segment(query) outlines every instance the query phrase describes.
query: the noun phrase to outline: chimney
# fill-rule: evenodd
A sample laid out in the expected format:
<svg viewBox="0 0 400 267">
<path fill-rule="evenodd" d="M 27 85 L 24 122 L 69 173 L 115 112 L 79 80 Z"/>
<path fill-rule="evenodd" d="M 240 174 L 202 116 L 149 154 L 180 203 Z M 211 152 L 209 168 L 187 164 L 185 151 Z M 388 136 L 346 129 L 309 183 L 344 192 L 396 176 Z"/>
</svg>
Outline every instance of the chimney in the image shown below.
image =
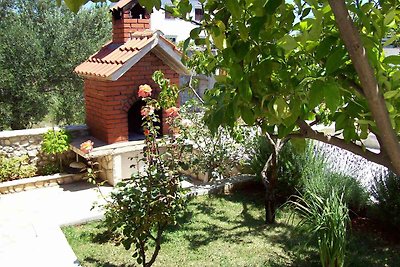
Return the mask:
<svg viewBox="0 0 400 267">
<path fill-rule="evenodd" d="M 150 14 L 136 1 L 125 1 L 123 0 L 115 4 L 110 10 L 112 14 L 112 21 L 113 25 L 112 34 L 113 43 L 124 43 L 131 39 L 132 34 L 138 31 L 143 31 L 150 28 Z M 127 2 L 123 7 L 121 2 Z"/>
</svg>

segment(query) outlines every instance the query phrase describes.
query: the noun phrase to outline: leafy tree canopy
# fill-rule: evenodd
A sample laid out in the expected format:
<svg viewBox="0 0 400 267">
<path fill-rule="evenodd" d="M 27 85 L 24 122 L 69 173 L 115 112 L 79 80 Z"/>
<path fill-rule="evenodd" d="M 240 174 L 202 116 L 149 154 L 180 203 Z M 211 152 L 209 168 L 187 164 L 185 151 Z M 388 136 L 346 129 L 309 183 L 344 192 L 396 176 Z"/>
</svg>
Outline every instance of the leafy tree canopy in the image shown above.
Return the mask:
<svg viewBox="0 0 400 267">
<path fill-rule="evenodd" d="M 248 125 L 259 124 L 264 130 L 281 138 L 286 136 L 312 138 L 344 148 L 400 172 L 400 149 L 398 138 L 400 131 L 399 101 L 400 93 L 400 55 L 386 57 L 383 47 L 398 42 L 400 15 L 399 11 L 400 3 L 396 0 L 383 1 L 305 0 L 284 1 L 280 0 L 201 0 L 205 11 L 204 18 L 191 33 L 190 37 L 196 44 L 206 46 L 204 65 L 212 72 L 219 70 L 215 87 L 209 91 L 207 102 L 212 107 L 207 119 L 212 130 L 223 124 L 232 125 L 241 117 Z M 191 2 L 187 0 L 174 1 L 173 15 L 190 21 Z M 376 135 L 381 147 L 381 152 L 376 154 L 365 149 L 363 142 L 371 132 Z M 334 123 L 337 136 L 328 136 L 311 128 L 315 124 L 329 125 Z M 160 8 L 161 0 L 139 0 L 147 9 Z M 189 43 L 189 38 L 185 43 L 185 48 Z"/>
<path fill-rule="evenodd" d="M 40 121 L 50 112 L 56 123 L 74 123 L 82 120 L 84 112 L 81 79 L 73 73 L 74 67 L 82 62 L 90 55 L 96 51 L 110 38 L 111 27 L 107 8 L 94 5 L 75 14 L 65 7 L 59 8 L 53 0 L 37 0 L 33 1 L 23 0 L 1 0 L 0 5 L 0 129 L 20 129 L 29 127 Z"/>
</svg>

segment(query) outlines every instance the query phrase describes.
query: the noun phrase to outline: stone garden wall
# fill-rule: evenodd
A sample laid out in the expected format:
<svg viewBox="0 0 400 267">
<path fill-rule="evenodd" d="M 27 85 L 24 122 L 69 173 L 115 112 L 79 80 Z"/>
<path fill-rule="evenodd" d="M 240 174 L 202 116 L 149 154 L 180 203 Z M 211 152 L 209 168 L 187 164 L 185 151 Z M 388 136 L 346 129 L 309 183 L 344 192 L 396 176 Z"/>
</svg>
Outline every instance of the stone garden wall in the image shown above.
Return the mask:
<svg viewBox="0 0 400 267">
<path fill-rule="evenodd" d="M 9 158 L 14 157 L 19 157 L 24 155 L 28 155 L 31 163 L 33 163 L 37 166 L 39 170 L 44 166 L 52 161 L 51 157 L 41 152 L 41 144 L 43 140 L 43 136 L 51 127 L 45 128 L 31 129 L 8 131 L 0 131 L 0 155 L 4 155 Z M 88 129 L 86 125 L 79 125 L 75 126 L 70 126 L 64 127 L 73 137 L 77 137 L 85 135 L 88 135 Z M 63 156 L 64 159 L 70 158 L 73 159 L 76 154 L 71 151 L 67 151 Z"/>
</svg>

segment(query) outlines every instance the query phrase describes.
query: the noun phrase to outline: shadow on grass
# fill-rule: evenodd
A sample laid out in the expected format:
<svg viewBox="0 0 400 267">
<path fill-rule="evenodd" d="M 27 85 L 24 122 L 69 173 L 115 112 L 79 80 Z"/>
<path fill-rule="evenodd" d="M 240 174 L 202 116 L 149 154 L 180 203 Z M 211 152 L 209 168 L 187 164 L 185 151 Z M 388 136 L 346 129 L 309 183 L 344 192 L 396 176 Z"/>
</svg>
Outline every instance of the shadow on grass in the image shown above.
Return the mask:
<svg viewBox="0 0 400 267">
<path fill-rule="evenodd" d="M 374 233 L 370 233 L 364 232 L 354 231 L 351 236 L 347 252 L 348 252 L 347 259 L 348 257 L 347 263 L 351 266 L 400 266 L 400 245 L 395 245 L 382 240 L 380 236 Z"/>
<path fill-rule="evenodd" d="M 264 225 L 263 206 L 263 194 L 262 190 L 242 190 L 232 195 L 203 197 L 203 201 L 193 200 L 189 201 L 187 210 L 178 220 L 178 224 L 168 228 L 167 233 L 163 238 L 163 244 L 176 240 L 181 243 L 181 237 L 188 241 L 188 249 L 194 253 L 202 247 L 210 245 L 215 241 L 221 240 L 229 244 L 244 244 L 251 243 L 253 239 L 261 239 L 266 244 L 270 243 L 284 251 L 286 255 L 271 252 L 264 266 L 289 266 L 286 256 L 290 259 L 290 266 L 320 266 L 318 250 L 315 242 L 306 243 L 309 238 L 307 233 L 299 231 L 294 223 L 285 218 L 280 218 L 278 213 L 278 223 L 271 225 Z M 375 236 L 362 233 L 353 233 L 349 239 L 348 252 L 346 259 L 346 265 L 351 266 L 399 266 L 400 258 L 400 247 L 384 243 Z M 93 242 L 101 244 L 107 242 L 114 237 L 111 233 L 100 230 L 96 232 L 86 234 Z M 93 263 L 97 266 L 110 267 L 124 267 L 128 265 L 115 265 L 111 263 L 88 257 L 85 261 Z M 239 212 L 229 213 L 229 209 L 234 205 L 237 209 L 238 203 L 241 207 Z"/>
<path fill-rule="evenodd" d="M 99 267 L 131 267 L 132 265 L 123 264 L 119 265 L 116 265 L 109 262 L 105 262 L 101 260 L 96 259 L 91 257 L 86 257 L 84 260 L 85 262 L 92 263 Z"/>
<path fill-rule="evenodd" d="M 189 202 L 189 212 L 179 219 L 179 227 L 173 227 L 168 230 L 170 234 L 180 230 L 184 233 L 183 237 L 189 241 L 189 249 L 195 251 L 204 246 L 208 246 L 211 243 L 218 240 L 234 244 L 247 243 L 251 243 L 252 236 L 259 238 L 264 239 L 266 243 L 272 243 L 281 248 L 290 255 L 292 266 L 320 266 L 318 256 L 315 247 L 302 245 L 305 238 L 303 234 L 299 233 L 292 224 L 283 220 L 273 225 L 265 225 L 263 214 L 255 214 L 254 210 L 263 211 L 263 192 L 262 188 L 250 189 L 246 188 L 232 195 L 227 195 L 207 196 L 211 201 L 204 201 L 199 203 L 195 201 Z M 226 203 L 238 203 L 242 206 L 240 214 L 236 217 L 228 216 L 224 213 L 224 209 L 230 209 L 226 206 L 216 207 L 214 203 L 220 201 Z M 268 259 L 267 266 L 282 266 L 282 255 L 277 255 Z M 163 242 L 169 242 L 170 238 L 166 237 Z M 195 217 L 197 221 L 191 222 L 190 220 Z"/>
</svg>

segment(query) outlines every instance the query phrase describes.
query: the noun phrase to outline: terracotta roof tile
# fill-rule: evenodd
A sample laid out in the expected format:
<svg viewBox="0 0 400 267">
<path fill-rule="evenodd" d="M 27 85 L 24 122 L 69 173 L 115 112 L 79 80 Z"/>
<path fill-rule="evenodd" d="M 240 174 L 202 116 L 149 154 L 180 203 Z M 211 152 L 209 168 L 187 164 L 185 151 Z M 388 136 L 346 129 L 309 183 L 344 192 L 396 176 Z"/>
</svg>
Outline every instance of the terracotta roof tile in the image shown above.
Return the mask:
<svg viewBox="0 0 400 267">
<path fill-rule="evenodd" d="M 112 11 L 122 9 L 127 5 L 132 3 L 132 5 L 137 3 L 139 1 L 131 0 L 123 0 L 119 1 L 110 7 L 110 11 Z"/>
<path fill-rule="evenodd" d="M 88 58 L 86 61 L 75 68 L 75 72 L 80 75 L 86 76 L 90 76 L 101 79 L 112 79 L 111 76 L 121 68 L 126 63 L 141 51 L 141 50 L 154 41 L 162 41 L 173 48 L 175 52 L 179 55 L 180 53 L 176 48 L 174 44 L 169 41 L 169 40 L 150 31 L 147 30 L 142 32 L 137 32 L 132 35 L 132 39 L 123 44 L 118 44 L 110 42 L 105 45 L 96 53 Z"/>
</svg>

